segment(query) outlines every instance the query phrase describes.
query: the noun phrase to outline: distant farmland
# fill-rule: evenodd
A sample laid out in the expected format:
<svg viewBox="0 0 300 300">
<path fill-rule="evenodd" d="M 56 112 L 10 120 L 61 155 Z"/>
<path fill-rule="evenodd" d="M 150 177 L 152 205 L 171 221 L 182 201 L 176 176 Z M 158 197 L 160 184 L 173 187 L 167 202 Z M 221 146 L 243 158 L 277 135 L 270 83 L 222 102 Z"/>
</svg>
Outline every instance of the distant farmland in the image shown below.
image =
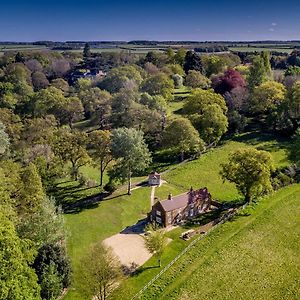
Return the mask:
<svg viewBox="0 0 300 300">
<path fill-rule="evenodd" d="M 136 43 L 135 44 L 123 42 L 108 42 L 104 43 L 100 42 L 91 42 L 91 51 L 96 53 L 109 52 L 119 52 L 123 51 L 135 54 L 145 54 L 151 51 L 163 52 L 170 47 L 176 51 L 178 48 L 183 47 L 187 49 L 193 49 L 198 48 L 204 50 L 202 53 L 206 53 L 205 50 L 215 47 L 226 47 L 229 51 L 236 52 L 257 52 L 266 51 L 284 53 L 290 54 L 295 48 L 300 48 L 300 42 L 274 42 L 270 43 L 258 42 L 194 42 L 159 42 L 152 44 L 149 42 L 141 42 L 140 44 Z M 74 43 L 59 43 L 51 42 L 52 47 L 48 43 L 43 44 L 17 43 L 0 43 L 0 55 L 6 52 L 15 51 L 25 51 L 48 50 L 62 52 L 66 51 L 78 53 L 83 51 L 84 41 L 79 44 Z M 71 50 L 64 50 L 63 47 L 71 47 Z"/>
</svg>

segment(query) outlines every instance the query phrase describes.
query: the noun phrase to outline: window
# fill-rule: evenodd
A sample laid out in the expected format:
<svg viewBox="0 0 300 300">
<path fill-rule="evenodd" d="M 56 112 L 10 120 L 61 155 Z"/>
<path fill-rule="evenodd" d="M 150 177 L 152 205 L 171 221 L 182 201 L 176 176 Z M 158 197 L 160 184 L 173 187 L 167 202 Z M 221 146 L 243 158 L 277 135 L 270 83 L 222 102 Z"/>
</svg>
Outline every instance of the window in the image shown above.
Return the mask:
<svg viewBox="0 0 300 300">
<path fill-rule="evenodd" d="M 162 221 L 160 217 L 156 217 L 156 222 L 161 224 L 162 222 Z"/>
<path fill-rule="evenodd" d="M 157 210 L 156 213 L 156 215 L 161 216 L 161 212 Z"/>
</svg>

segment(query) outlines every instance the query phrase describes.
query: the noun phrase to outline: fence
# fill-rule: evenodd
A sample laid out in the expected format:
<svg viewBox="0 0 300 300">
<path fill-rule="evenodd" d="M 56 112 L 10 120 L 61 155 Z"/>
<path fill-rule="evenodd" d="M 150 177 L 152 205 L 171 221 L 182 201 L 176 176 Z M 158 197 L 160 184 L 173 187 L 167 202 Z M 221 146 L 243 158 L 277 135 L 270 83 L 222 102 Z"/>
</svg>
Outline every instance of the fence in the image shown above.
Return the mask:
<svg viewBox="0 0 300 300">
<path fill-rule="evenodd" d="M 218 223 L 212 227 L 206 232 L 194 240 L 180 253 L 166 266 L 154 277 L 136 294 L 130 299 L 132 300 L 136 299 L 141 295 L 142 295 L 145 290 L 149 287 L 162 275 L 179 259 L 192 247 L 199 241 L 202 239 L 212 231 L 219 226 L 225 222 L 239 212 L 239 211 L 244 209 L 247 205 L 247 203 L 237 209 L 230 211 L 225 214 L 220 218 Z"/>
</svg>

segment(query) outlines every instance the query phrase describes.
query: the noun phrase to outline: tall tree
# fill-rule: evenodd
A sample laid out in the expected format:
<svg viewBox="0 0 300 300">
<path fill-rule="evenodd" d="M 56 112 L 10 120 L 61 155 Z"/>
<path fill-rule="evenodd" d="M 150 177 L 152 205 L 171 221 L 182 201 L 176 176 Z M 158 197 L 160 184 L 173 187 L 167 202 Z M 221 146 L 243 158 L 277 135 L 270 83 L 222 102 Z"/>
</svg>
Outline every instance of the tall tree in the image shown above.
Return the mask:
<svg viewBox="0 0 300 300">
<path fill-rule="evenodd" d="M 246 84 L 245 80 L 239 72 L 233 69 L 228 69 L 228 70 L 224 72 L 224 74 L 213 79 L 213 87 L 215 91 L 216 92 L 222 95 L 223 95 L 227 92 L 231 92 L 233 89 L 238 88 L 245 88 Z"/>
<path fill-rule="evenodd" d="M 89 43 L 86 43 L 83 50 L 83 54 L 84 58 L 89 58 L 91 55 L 91 51 Z"/>
<path fill-rule="evenodd" d="M 22 187 L 20 201 L 20 205 L 18 208 L 19 213 L 22 215 L 24 214 L 25 220 L 28 216 L 28 214 L 36 213 L 41 207 L 45 194 L 42 184 L 41 179 L 36 167 L 33 163 L 31 163 L 23 169 L 22 169 L 21 173 Z"/>
<path fill-rule="evenodd" d="M 86 149 L 87 139 L 87 134 L 84 133 L 77 130 L 75 130 L 72 132 L 63 128 L 56 133 L 56 138 L 55 138 L 53 150 L 61 159 L 64 163 L 71 162 L 71 174 L 74 180 L 78 180 L 79 172 L 79 168 L 91 162 L 91 160 Z"/>
<path fill-rule="evenodd" d="M 248 83 L 248 85 L 251 92 L 255 87 L 260 85 L 261 84 L 265 81 L 266 81 L 267 77 L 264 61 L 261 56 L 256 56 L 253 60 L 249 70 Z"/>
<path fill-rule="evenodd" d="M 189 51 L 186 53 L 184 65 L 184 70 L 186 73 L 187 75 L 190 70 L 194 70 L 202 72 L 203 70 L 202 62 L 200 56 L 196 53 L 192 51 Z"/>
<path fill-rule="evenodd" d="M 91 298 L 99 300 L 106 300 L 117 285 L 122 276 L 120 262 L 113 253 L 111 249 L 106 247 L 103 244 L 99 243 L 93 245 L 85 256 L 81 259 L 82 269 L 81 273 L 82 281 L 81 290 L 87 295 Z"/>
<path fill-rule="evenodd" d="M 113 157 L 117 160 L 117 162 L 114 168 L 116 176 L 120 178 L 124 183 L 127 178 L 128 184 L 128 195 L 132 194 L 131 193 L 131 177 L 134 172 L 142 171 L 148 166 L 151 161 L 151 156 L 143 137 L 143 132 L 132 128 L 131 129 L 125 128 L 120 128 L 114 130 L 112 134 L 112 141 L 111 145 L 112 153 Z"/>
<path fill-rule="evenodd" d="M 160 95 L 164 97 L 165 99 L 169 100 L 172 98 L 172 94 L 174 87 L 174 81 L 165 74 L 161 73 L 155 75 L 151 76 L 144 81 L 141 86 L 141 91 L 149 94 L 153 96 Z"/>
<path fill-rule="evenodd" d="M 176 118 L 167 126 L 163 136 L 163 145 L 171 149 L 175 152 L 180 155 L 181 162 L 183 161 L 186 154 L 198 154 L 204 150 L 204 144 L 203 140 L 199 136 L 199 134 L 188 119 L 184 118 Z"/>
<path fill-rule="evenodd" d="M 286 90 L 283 84 L 273 81 L 267 81 L 256 87 L 254 89 L 250 98 L 249 104 L 251 112 L 262 113 L 267 112 L 279 105 L 280 105 L 285 98 L 286 94 Z"/>
<path fill-rule="evenodd" d="M 194 70 L 190 70 L 187 75 L 185 81 L 185 85 L 192 88 L 199 88 L 206 89 L 210 87 L 211 82 L 207 77 L 203 75 L 199 72 Z"/>
<path fill-rule="evenodd" d="M 5 127 L 1 121 L 0 123 L 0 157 L 6 152 L 9 146 L 9 138 L 5 130 Z"/>
<path fill-rule="evenodd" d="M 39 286 L 37 282 L 37 277 L 33 269 L 29 266 L 33 261 L 35 254 L 35 252 L 32 247 L 32 243 L 28 240 L 23 240 L 18 237 L 12 221 L 8 217 L 8 212 L 4 210 L 4 206 L 0 206 L 0 299 L 11 300 L 21 299 L 36 300 L 41 299 L 39 294 L 40 290 Z"/>
<path fill-rule="evenodd" d="M 186 102 L 184 105 L 183 110 L 186 114 L 190 115 L 195 114 L 202 114 L 204 109 L 209 105 L 213 104 L 217 104 L 222 110 L 225 114 L 227 112 L 227 108 L 226 103 L 223 97 L 220 95 L 210 90 L 194 89 L 188 97 Z"/>
<path fill-rule="evenodd" d="M 100 164 L 99 168 L 100 170 L 100 186 L 104 185 L 103 184 L 103 179 L 104 173 L 112 159 L 111 150 L 111 136 L 110 131 L 106 130 L 100 131 L 102 130 L 98 130 L 91 132 L 89 135 L 89 150 L 91 157 L 93 157 L 97 164 Z"/>
<path fill-rule="evenodd" d="M 226 132 L 228 127 L 228 121 L 226 116 L 223 112 L 220 106 L 216 104 L 211 104 L 206 106 L 203 110 L 202 114 L 195 114 L 189 117 L 196 129 L 199 131 L 200 135 L 203 139 L 208 145 L 216 145 L 217 143 Z"/>
<path fill-rule="evenodd" d="M 270 61 L 270 53 L 268 51 L 264 51 L 261 53 L 261 57 L 262 57 L 265 69 L 265 71 L 267 78 L 271 78 L 272 72 Z"/>
<path fill-rule="evenodd" d="M 229 162 L 222 165 L 221 175 L 224 180 L 227 180 L 235 184 L 240 193 L 245 197 L 246 202 L 251 202 L 255 198 L 268 192 L 272 191 L 271 178 L 271 173 L 274 169 L 271 155 L 265 151 L 260 151 L 253 148 L 248 149 L 244 149 L 238 150 L 232 154 L 229 158 Z"/>
</svg>

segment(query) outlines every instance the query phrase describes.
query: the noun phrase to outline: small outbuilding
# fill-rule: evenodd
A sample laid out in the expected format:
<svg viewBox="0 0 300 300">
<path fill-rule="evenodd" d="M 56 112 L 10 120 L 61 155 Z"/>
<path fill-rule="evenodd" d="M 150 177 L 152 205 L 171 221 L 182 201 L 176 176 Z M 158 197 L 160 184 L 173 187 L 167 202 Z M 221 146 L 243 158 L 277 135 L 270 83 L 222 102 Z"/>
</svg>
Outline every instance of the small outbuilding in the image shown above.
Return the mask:
<svg viewBox="0 0 300 300">
<path fill-rule="evenodd" d="M 160 174 L 156 172 L 153 172 L 149 174 L 148 179 L 148 185 L 151 186 L 160 186 L 161 184 L 161 176 Z"/>
</svg>

